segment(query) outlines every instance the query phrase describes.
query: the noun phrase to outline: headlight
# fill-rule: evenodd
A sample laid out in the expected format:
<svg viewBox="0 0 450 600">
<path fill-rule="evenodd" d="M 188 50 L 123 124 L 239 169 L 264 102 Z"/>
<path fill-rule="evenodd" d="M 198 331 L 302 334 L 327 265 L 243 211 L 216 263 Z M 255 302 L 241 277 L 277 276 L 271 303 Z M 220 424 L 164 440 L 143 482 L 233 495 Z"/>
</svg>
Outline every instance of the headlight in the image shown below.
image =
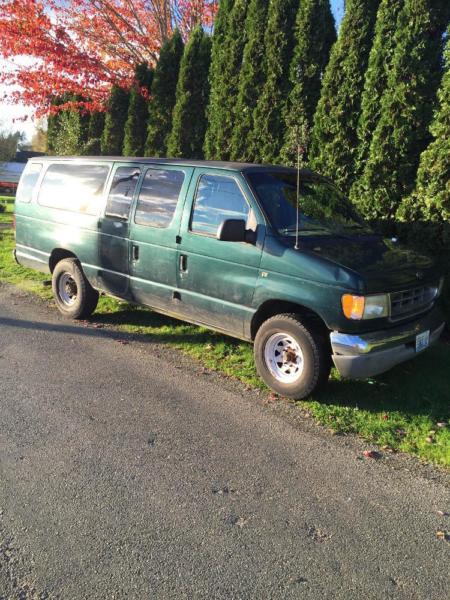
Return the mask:
<svg viewBox="0 0 450 600">
<path fill-rule="evenodd" d="M 388 295 L 386 294 L 366 296 L 356 296 L 349 294 L 344 294 L 342 297 L 342 308 L 345 316 L 349 319 L 355 320 L 379 318 L 385 317 L 389 315 L 389 308 L 390 304 Z"/>
</svg>

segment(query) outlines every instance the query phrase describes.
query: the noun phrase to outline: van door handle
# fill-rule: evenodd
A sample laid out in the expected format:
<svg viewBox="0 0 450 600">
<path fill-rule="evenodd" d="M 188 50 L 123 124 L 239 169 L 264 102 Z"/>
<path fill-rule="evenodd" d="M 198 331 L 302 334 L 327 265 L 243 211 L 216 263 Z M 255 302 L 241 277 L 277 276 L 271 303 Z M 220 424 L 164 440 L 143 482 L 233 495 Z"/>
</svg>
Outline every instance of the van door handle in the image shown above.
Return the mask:
<svg viewBox="0 0 450 600">
<path fill-rule="evenodd" d="M 181 254 L 179 260 L 179 268 L 181 272 L 187 272 L 187 255 Z"/>
<path fill-rule="evenodd" d="M 139 247 L 136 245 L 132 245 L 132 258 L 134 261 L 138 261 L 139 259 Z"/>
</svg>

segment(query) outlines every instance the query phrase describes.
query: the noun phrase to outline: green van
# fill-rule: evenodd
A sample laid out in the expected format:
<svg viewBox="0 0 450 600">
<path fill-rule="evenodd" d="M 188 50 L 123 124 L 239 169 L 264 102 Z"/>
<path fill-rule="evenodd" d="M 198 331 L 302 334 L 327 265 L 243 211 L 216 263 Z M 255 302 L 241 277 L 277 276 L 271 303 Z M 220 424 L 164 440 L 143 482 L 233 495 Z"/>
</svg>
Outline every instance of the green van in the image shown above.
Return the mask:
<svg viewBox="0 0 450 600">
<path fill-rule="evenodd" d="M 70 319 L 86 318 L 96 309 L 99 291 L 253 343 L 256 366 L 266 384 L 281 395 L 299 399 L 305 397 L 327 380 L 333 363 L 344 377 L 363 378 L 378 374 L 418 354 L 438 339 L 445 325 L 436 303 L 444 282 L 432 260 L 372 231 L 330 181 L 310 171 L 254 164 L 158 159 L 39 157 L 29 161 L 20 181 L 16 203 L 16 261 L 25 266 L 51 273 L 54 296 L 59 310 Z"/>
</svg>

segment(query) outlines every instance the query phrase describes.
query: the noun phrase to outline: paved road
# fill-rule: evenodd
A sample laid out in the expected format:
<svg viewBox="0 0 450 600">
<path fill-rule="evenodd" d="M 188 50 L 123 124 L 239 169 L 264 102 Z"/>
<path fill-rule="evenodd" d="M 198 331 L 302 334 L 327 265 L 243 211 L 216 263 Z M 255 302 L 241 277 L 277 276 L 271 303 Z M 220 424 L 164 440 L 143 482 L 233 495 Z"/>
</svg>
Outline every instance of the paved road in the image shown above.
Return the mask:
<svg viewBox="0 0 450 600">
<path fill-rule="evenodd" d="M 437 511 L 450 509 L 450 496 L 445 477 L 408 467 L 414 463 L 358 460 L 359 443 L 323 432 L 288 407 L 279 413 L 263 403 L 261 397 L 215 375 L 205 375 L 188 360 L 157 345 L 134 342 L 120 345 L 117 333 L 63 321 L 54 310 L 9 288 L 0 287 L 0 599 L 129 599 L 214 598 L 403 599 L 448 598 L 450 545 L 436 538 L 436 531 L 446 524 Z"/>
</svg>

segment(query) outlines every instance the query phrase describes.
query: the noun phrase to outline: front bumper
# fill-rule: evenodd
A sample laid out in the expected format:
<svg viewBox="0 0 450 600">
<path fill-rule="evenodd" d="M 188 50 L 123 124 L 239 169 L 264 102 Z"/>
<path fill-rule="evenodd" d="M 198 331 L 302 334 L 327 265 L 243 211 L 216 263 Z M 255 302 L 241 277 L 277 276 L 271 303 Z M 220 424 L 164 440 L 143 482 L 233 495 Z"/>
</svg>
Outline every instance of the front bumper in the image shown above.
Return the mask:
<svg viewBox="0 0 450 600">
<path fill-rule="evenodd" d="M 430 346 L 438 340 L 444 328 L 445 323 L 439 310 L 435 307 L 431 312 L 420 318 L 406 324 L 399 325 L 390 329 L 358 335 L 353 335 L 332 331 L 330 335 L 333 362 L 342 376 L 353 379 L 370 377 L 384 372 L 401 363 L 414 357 L 422 352 L 417 353 L 415 344 L 417 335 L 426 331 L 430 331 Z"/>
</svg>

